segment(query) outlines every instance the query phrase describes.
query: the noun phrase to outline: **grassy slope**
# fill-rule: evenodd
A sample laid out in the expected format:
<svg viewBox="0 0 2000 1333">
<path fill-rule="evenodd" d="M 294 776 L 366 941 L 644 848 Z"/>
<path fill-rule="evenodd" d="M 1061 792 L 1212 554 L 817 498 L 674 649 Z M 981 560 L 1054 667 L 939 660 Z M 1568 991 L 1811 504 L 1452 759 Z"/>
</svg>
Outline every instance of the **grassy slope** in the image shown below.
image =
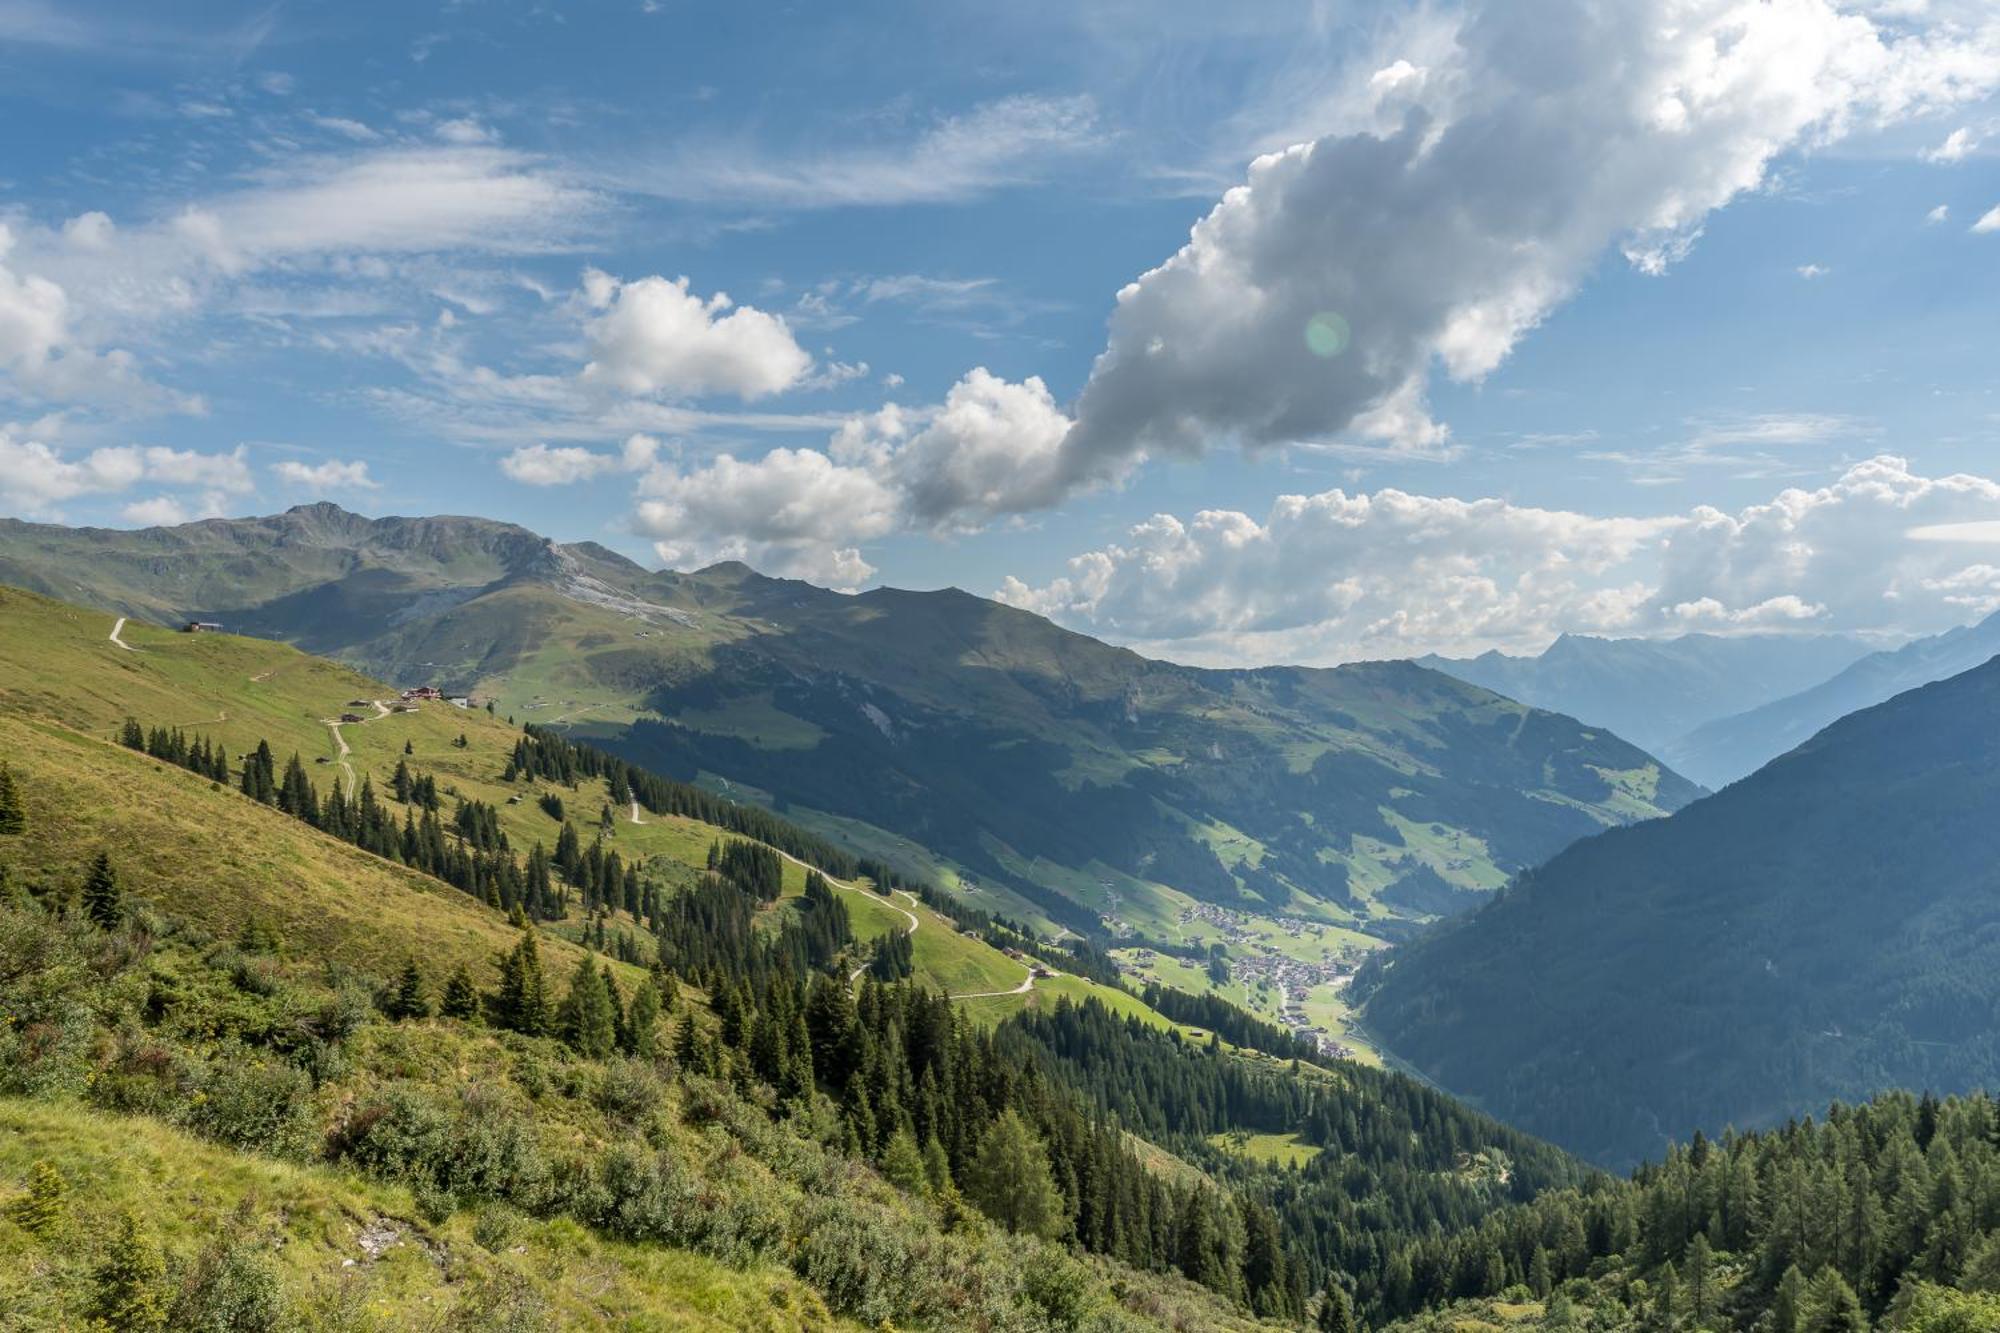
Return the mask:
<svg viewBox="0 0 2000 1333">
<path fill-rule="evenodd" d="M 418 1225 L 409 1192 L 330 1169 L 235 1153 L 144 1118 L 111 1116 L 63 1105 L 0 1099 L 0 1206 L 10 1202 L 34 1162 L 60 1162 L 75 1202 L 70 1228 L 86 1233 L 104 1230 L 119 1212 L 132 1211 L 170 1254 L 189 1255 L 217 1235 L 241 1230 L 277 1263 L 285 1287 L 308 1296 L 329 1325 L 337 1312 L 384 1329 L 429 1327 L 446 1312 L 504 1292 L 538 1307 L 560 1326 L 673 1331 L 855 1327 L 830 1318 L 816 1293 L 779 1268 L 736 1269 L 688 1252 L 608 1241 L 566 1219 L 522 1222 L 502 1253 L 490 1253 L 472 1240 L 473 1217 L 463 1213 L 434 1228 Z M 0 1322 L 14 1328 L 57 1327 L 89 1303 L 93 1282 L 77 1246 L 37 1241 L 0 1212 Z M 388 1226 L 398 1238 L 372 1261 L 359 1244 L 363 1228 Z"/>
<path fill-rule="evenodd" d="M 168 901 L 185 897 L 202 924 L 227 934 L 253 913 L 281 926 L 282 932 L 378 973 L 395 969 L 380 931 L 355 930 L 385 911 L 395 936 L 430 939 L 430 961 L 444 968 L 463 960 L 480 969 L 512 938 L 504 919 L 435 882 L 307 830 L 275 811 L 111 743 L 126 715 L 206 734 L 238 753 L 267 738 L 281 759 L 296 749 L 322 788 L 341 774 L 337 744 L 325 720 L 350 710 L 368 719 L 341 727 L 356 782 L 366 777 L 386 800 L 395 765 L 404 759 L 448 790 L 495 805 L 511 842 L 519 849 L 554 843 L 560 827 L 533 799 L 534 789 L 500 780 L 518 730 L 499 717 L 434 703 L 384 717 L 352 699 L 392 700 L 393 690 L 350 669 L 270 641 L 229 635 L 188 635 L 128 620 L 120 636 L 129 652 L 108 639 L 115 618 L 0 587 L 0 735 L 30 785 L 50 784 L 45 816 L 63 827 L 66 860 L 29 870 L 74 874 L 96 847 L 114 838 L 161 852 L 134 869 L 133 890 Z M 948 992 L 1002 990 L 1020 982 L 1023 967 L 905 896 L 893 907 L 862 886 L 844 886 L 857 936 L 865 941 L 908 926 L 907 910 L 922 922 L 913 943 L 919 972 Z M 720 831 L 696 821 L 641 813 L 639 824 L 621 807 L 610 839 L 623 858 L 652 863 L 669 878 L 699 868 Z M 607 800 L 602 782 L 556 790 L 587 837 Z M 180 894 L 175 886 L 204 864 L 228 869 L 235 890 L 228 898 Z M 804 868 L 787 863 L 786 891 L 803 892 Z M 307 898 L 293 890 L 302 876 L 326 886 Z M 566 973 L 572 958 L 559 943 L 557 964 Z"/>
<path fill-rule="evenodd" d="M 0 749 L 24 790 L 30 834 L 5 846 L 17 883 L 70 888 L 99 846 L 113 849 L 125 891 L 226 940 L 253 916 L 277 931 L 287 984 L 311 990 L 339 973 L 386 979 L 415 948 L 434 977 L 463 961 L 490 984 L 492 961 L 515 937 L 502 917 L 455 890 L 326 836 L 272 809 L 111 740 L 126 714 L 197 728 L 239 750 L 259 738 L 332 758 L 334 741 L 321 719 L 353 698 L 388 698 L 386 690 L 352 672 L 266 641 L 125 627 L 126 650 L 108 640 L 112 618 L 0 589 Z M 55 1159 L 70 1179 L 78 1224 L 101 1236 L 115 1210 L 129 1208 L 183 1262 L 230 1217 L 261 1251 L 282 1255 L 281 1276 L 293 1298 L 361 1307 L 376 1327 L 405 1328 L 491 1289 L 530 1302 L 558 1326 L 648 1329 L 832 1327 L 816 1294 L 776 1268 L 734 1269 L 685 1252 L 615 1243 L 564 1220 L 527 1223 L 499 1256 L 470 1244 L 472 1217 L 463 1211 L 435 1227 L 417 1222 L 408 1193 L 335 1170 L 235 1154 L 154 1121 L 0 1097 L 0 1205 L 11 1201 L 35 1159 Z M 588 1154 L 610 1129 L 589 1103 L 528 1091 L 521 1072 L 546 1044 L 441 1022 L 363 1027 L 352 1048 L 340 1105 L 393 1085 L 479 1090 L 530 1108 L 545 1142 Z M 417 767 L 469 796 L 505 801 L 496 773 L 515 732 L 502 721 L 441 706 L 347 725 L 355 771 L 383 787 L 407 740 Z M 47 1246 L 0 1219 L 0 1324 L 60 1327 L 90 1290 L 91 1247 Z M 904 908 L 919 915 L 918 966 L 944 984 L 997 989 L 1017 984 L 1024 967 L 900 895 L 890 904 L 864 885 L 845 885 L 859 934 L 908 928 Z M 628 813 L 615 829 L 621 850 L 699 866 L 717 830 L 688 820 L 646 816 L 635 826 Z M 343 1265 L 363 1222 L 388 1218 L 410 1243 L 355 1271 Z M 552 838 L 556 826 L 531 800 L 500 808 L 516 843 Z M 1056 977 L 1048 996 L 1092 991 L 1156 1023 L 1165 1022 L 1131 996 Z M 582 951 L 545 929 L 544 965 L 563 977 Z M 1232 1321 L 1196 1292 L 1184 1298 L 1219 1327 Z M 804 869 L 787 865 L 786 896 L 802 892 Z M 696 1157 L 715 1149 L 688 1138 L 679 1147 Z M 1012 1010 L 972 1011 L 990 1023 Z M 637 970 L 620 968 L 629 991 Z"/>
</svg>

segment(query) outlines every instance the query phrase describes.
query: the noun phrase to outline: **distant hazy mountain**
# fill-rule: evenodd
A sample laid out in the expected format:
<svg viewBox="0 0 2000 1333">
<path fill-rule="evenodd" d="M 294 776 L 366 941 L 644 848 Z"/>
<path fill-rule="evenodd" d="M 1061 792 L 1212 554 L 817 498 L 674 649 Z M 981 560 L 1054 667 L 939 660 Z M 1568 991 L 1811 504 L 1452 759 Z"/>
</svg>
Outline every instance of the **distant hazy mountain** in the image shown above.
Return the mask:
<svg viewBox="0 0 2000 1333">
<path fill-rule="evenodd" d="M 464 518 L 367 519 L 322 503 L 274 516 L 131 532 L 0 522 L 0 580 L 161 622 L 201 618 L 344 658 L 395 682 L 431 681 L 488 694 L 521 718 L 559 723 L 664 771 L 742 789 L 880 855 L 898 852 L 895 834 L 951 859 L 1011 911 L 1031 902 L 1053 919 L 1094 930 L 1099 912 L 1172 939 L 1175 909 L 1146 886 L 1164 884 L 1204 900 L 1277 910 L 1329 910 L 1382 931 L 1456 889 L 1488 890 L 1582 835 L 1679 808 L 1697 789 L 1618 737 L 1402 661 L 1329 669 L 1199 670 L 1144 658 L 962 591 L 877 590 L 854 597 L 724 564 L 693 574 L 653 573 L 599 546 L 555 544 L 514 525 Z"/>
<path fill-rule="evenodd" d="M 1836 675 L 1808 689 L 1733 716 L 1724 717 L 1697 728 L 1654 753 L 1669 761 L 1677 770 L 1712 788 L 1732 782 L 1795 746 L 1837 718 L 1884 701 L 1907 690 L 1961 673 L 2000 654 L 2000 613 L 1976 624 L 1912 642 L 1897 650 L 1878 652 L 1859 658 Z"/>
<path fill-rule="evenodd" d="M 1861 642 L 1839 635 L 1770 635 L 1726 636 L 1691 634 L 1671 639 L 1617 639 L 1564 634 L 1537 656 L 1512 656 L 1493 651 L 1472 659 L 1420 658 L 1419 662 L 1533 706 L 1563 713 L 1606 728 L 1657 755 L 1688 732 L 1716 718 L 1742 712 L 1822 682 L 1868 650 Z M 1700 774 L 1683 768 L 1684 774 L 1704 782 Z"/>
<path fill-rule="evenodd" d="M 1365 1009 L 1372 1028 L 1423 1072 L 1506 1120 L 1604 1162 L 1626 1162 L 1694 1129 L 1764 1126 L 1891 1087 L 1955 1091 L 2000 1083 L 2000 696 L 1999 661 L 1846 717 L 1744 780 L 1672 816 L 1581 841 L 1478 910 L 1450 922 L 1389 960 Z"/>
</svg>

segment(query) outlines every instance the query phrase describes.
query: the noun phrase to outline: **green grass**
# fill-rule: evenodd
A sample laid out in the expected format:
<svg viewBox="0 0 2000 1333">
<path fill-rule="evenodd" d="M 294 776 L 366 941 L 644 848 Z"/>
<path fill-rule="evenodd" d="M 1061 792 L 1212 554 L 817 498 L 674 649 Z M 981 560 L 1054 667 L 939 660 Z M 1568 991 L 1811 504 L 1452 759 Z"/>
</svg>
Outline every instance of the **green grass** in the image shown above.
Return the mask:
<svg viewBox="0 0 2000 1333">
<path fill-rule="evenodd" d="M 1319 1146 L 1301 1142 L 1295 1133 L 1278 1134 L 1235 1131 L 1210 1135 L 1207 1141 L 1212 1145 L 1250 1160 L 1302 1169 L 1323 1151 Z"/>
<path fill-rule="evenodd" d="M 320 787 L 342 779 L 337 744 L 325 720 L 352 710 L 366 720 L 341 726 L 356 783 L 366 778 L 385 801 L 398 762 L 435 777 L 443 793 L 493 804 L 511 843 L 523 853 L 537 842 L 552 847 L 561 828 L 535 798 L 553 790 L 586 838 L 594 835 L 609 793 L 601 781 L 570 788 L 501 780 L 518 731 L 501 717 L 432 702 L 385 716 L 353 699 L 393 701 L 395 691 L 358 673 L 274 642 L 225 634 L 190 635 L 128 621 L 121 637 L 134 651 L 120 650 L 107 636 L 116 619 L 0 587 L 0 736 L 21 775 L 47 790 L 35 813 L 71 852 L 31 872 L 76 878 L 95 847 L 125 840 L 149 853 L 132 870 L 134 891 L 166 904 L 189 901 L 204 926 L 226 936 L 254 914 L 278 927 L 287 939 L 382 976 L 401 965 L 379 943 L 386 935 L 430 941 L 424 951 L 441 972 L 462 961 L 482 973 L 513 938 L 502 917 L 439 883 L 381 860 L 178 769 L 109 743 L 127 715 L 221 739 L 237 754 L 267 738 L 281 759 L 297 750 Z M 892 905 L 865 887 L 848 885 L 845 896 L 860 941 L 908 928 L 907 910 L 922 922 L 912 945 L 919 976 L 949 993 L 1000 990 L 1019 983 L 1022 966 L 900 894 Z M 699 821 L 643 812 L 635 825 L 629 806 L 616 808 L 608 842 L 624 857 L 681 881 L 705 866 L 709 845 L 728 834 Z M 226 873 L 235 888 L 225 899 L 194 891 L 200 877 Z M 803 893 L 805 869 L 787 860 L 783 876 L 787 896 Z M 556 966 L 571 967 L 570 947 L 552 939 Z M 367 929 L 378 912 L 389 931 Z"/>
<path fill-rule="evenodd" d="M 454 888 L 324 835 L 277 811 L 171 765 L 66 729 L 0 715 L 0 744 L 24 792 L 32 836 L 9 848 L 16 871 L 25 881 L 74 885 L 98 849 L 109 850 L 126 892 L 148 899 L 226 939 L 253 917 L 277 930 L 290 952 L 345 964 L 376 976 L 390 976 L 416 948 L 438 976 L 463 963 L 483 979 L 516 936 L 503 916 Z M 578 952 L 550 936 L 550 965 L 567 973 Z"/>
<path fill-rule="evenodd" d="M 503 1252 L 493 1254 L 473 1241 L 473 1216 L 463 1211 L 435 1227 L 420 1221 L 408 1191 L 329 1168 L 294 1164 L 228 1151 L 144 1118 L 107 1115 L 59 1104 L 0 1098 L 0 1212 L 14 1199 L 35 1161 L 54 1161 L 68 1182 L 72 1210 L 63 1235 L 41 1240 L 0 1217 L 0 1323 L 11 1329 L 76 1327 L 75 1312 L 88 1309 L 94 1285 L 83 1238 L 108 1234 L 116 1217 L 128 1212 L 175 1259 L 189 1260 L 218 1236 L 233 1236 L 255 1246 L 293 1299 L 332 1324 L 334 1312 L 374 1329 L 427 1328 L 455 1309 L 465 1318 L 491 1293 L 519 1307 L 539 1308 L 554 1327 L 674 1331 L 824 1329 L 858 1327 L 829 1317 L 818 1295 L 781 1268 L 736 1269 L 690 1252 L 610 1242 L 567 1220 L 521 1220 Z M 374 1260 L 360 1246 L 361 1231 L 370 1226 L 392 1229 L 396 1239 Z"/>
</svg>

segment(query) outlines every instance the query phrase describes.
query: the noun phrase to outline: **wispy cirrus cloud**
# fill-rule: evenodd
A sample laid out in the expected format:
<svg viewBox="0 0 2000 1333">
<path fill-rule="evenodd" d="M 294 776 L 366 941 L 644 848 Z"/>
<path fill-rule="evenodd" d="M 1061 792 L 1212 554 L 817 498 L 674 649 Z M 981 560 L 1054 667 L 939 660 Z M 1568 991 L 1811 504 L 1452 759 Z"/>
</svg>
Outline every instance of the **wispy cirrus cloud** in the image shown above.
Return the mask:
<svg viewBox="0 0 2000 1333">
<path fill-rule="evenodd" d="M 619 189 L 686 201 L 793 210 L 960 202 L 998 189 L 1040 179 L 1056 164 L 1103 145 L 1107 140 L 1091 98 L 1015 95 L 916 126 L 902 136 L 859 143 L 811 143 L 780 150 L 743 138 L 689 142 L 652 161 L 606 163 L 603 178 Z"/>
</svg>

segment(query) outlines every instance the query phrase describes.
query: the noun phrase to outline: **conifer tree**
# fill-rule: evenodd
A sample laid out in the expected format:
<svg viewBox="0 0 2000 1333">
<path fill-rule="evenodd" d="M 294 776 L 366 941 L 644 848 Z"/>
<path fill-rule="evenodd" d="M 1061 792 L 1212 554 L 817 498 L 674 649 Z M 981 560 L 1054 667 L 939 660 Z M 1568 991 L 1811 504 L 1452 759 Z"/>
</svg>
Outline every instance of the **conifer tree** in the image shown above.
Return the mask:
<svg viewBox="0 0 2000 1333">
<path fill-rule="evenodd" d="M 67 1216 L 68 1185 L 58 1169 L 48 1159 L 38 1159 L 30 1170 L 27 1193 L 12 1206 L 11 1213 L 14 1221 L 24 1230 L 41 1239 L 50 1239 L 62 1228 Z"/>
<path fill-rule="evenodd" d="M 922 1151 L 918 1146 L 914 1136 L 906 1127 L 898 1127 L 890 1137 L 882 1155 L 880 1167 L 883 1176 L 905 1192 L 921 1195 L 928 1192 L 929 1184 Z"/>
<path fill-rule="evenodd" d="M 639 986 L 630 1005 L 626 1028 L 626 1047 L 629 1053 L 640 1059 L 650 1061 L 656 1059 L 660 1051 L 658 1029 L 661 1013 L 660 992 L 656 985 L 648 981 Z"/>
<path fill-rule="evenodd" d="M 601 976 L 591 958 L 587 956 L 579 960 L 559 1015 L 558 1030 L 565 1041 L 581 1054 L 591 1058 L 605 1058 L 616 1048 L 616 1026 L 610 999 Z"/>
<path fill-rule="evenodd" d="M 528 1036 L 544 1035 L 549 1031 L 552 1017 L 536 937 L 532 930 L 524 930 L 515 948 L 502 958 L 500 987 L 495 1007 L 495 1016 L 500 1025 Z"/>
<path fill-rule="evenodd" d="M 1786 1269 L 1777 1287 L 1771 1310 L 1770 1333 L 1803 1333 L 1806 1281 L 1796 1263 Z"/>
<path fill-rule="evenodd" d="M 1869 1333 L 1870 1323 L 1854 1291 L 1834 1268 L 1826 1266 L 1811 1282 L 1806 1295 L 1807 1315 L 1804 1323 L 1805 1333 Z"/>
<path fill-rule="evenodd" d="M 1045 1146 L 1015 1110 L 1009 1106 L 988 1127 L 966 1172 L 966 1193 L 985 1214 L 1009 1230 L 1053 1240 L 1068 1227 L 1063 1200 L 1055 1184 Z"/>
<path fill-rule="evenodd" d="M 143 752 L 146 747 L 146 735 L 135 717 L 128 716 L 123 723 L 120 740 L 122 744 L 128 748 Z"/>
<path fill-rule="evenodd" d="M 455 969 L 447 980 L 441 996 L 440 1012 L 443 1017 L 461 1020 L 469 1020 L 477 1016 L 479 1008 L 479 999 L 476 986 L 468 969 L 462 964 Z"/>
<path fill-rule="evenodd" d="M 83 906 L 93 922 L 107 930 L 115 928 L 123 917 L 122 895 L 117 881 L 117 877 L 107 852 L 100 851 L 93 860 L 85 878 L 82 895 Z"/>
<path fill-rule="evenodd" d="M 1356 1325 L 1350 1301 L 1345 1289 L 1329 1274 L 1321 1299 L 1317 1319 L 1317 1326 L 1321 1333 L 1356 1333 Z"/>
<path fill-rule="evenodd" d="M 433 1011 L 427 987 L 421 970 L 415 958 L 411 957 L 406 962 L 388 1006 L 388 1015 L 397 1020 L 423 1019 L 430 1017 Z"/>
<path fill-rule="evenodd" d="M 17 785 L 9 768 L 5 763 L 0 763 L 0 836 L 16 836 L 25 831 L 25 816 L 22 802 Z"/>
<path fill-rule="evenodd" d="M 121 1333 L 140 1333 L 161 1328 L 165 1323 L 165 1263 L 158 1246 L 140 1227 L 136 1218 L 129 1212 L 123 1215 L 105 1258 L 94 1272 L 97 1285 L 96 1315 L 106 1326 Z"/>
<path fill-rule="evenodd" d="M 1697 1327 L 1703 1326 L 1714 1313 L 1716 1301 L 1711 1248 L 1705 1234 L 1697 1231 L 1687 1251 L 1684 1285 L 1688 1311 Z"/>
</svg>

